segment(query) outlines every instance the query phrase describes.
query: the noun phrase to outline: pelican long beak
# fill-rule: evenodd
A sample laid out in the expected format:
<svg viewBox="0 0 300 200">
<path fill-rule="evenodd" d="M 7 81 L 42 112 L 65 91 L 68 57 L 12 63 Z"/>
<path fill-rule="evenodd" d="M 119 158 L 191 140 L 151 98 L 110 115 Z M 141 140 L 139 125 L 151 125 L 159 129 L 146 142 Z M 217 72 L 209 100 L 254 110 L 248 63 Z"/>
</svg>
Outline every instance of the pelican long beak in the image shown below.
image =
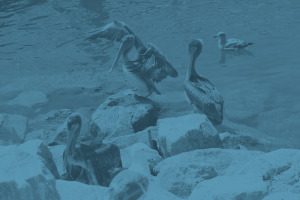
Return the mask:
<svg viewBox="0 0 300 200">
<path fill-rule="evenodd" d="M 111 68 L 110 69 L 109 73 L 111 73 L 112 72 L 114 67 L 117 65 L 118 61 L 121 56 L 122 54 L 123 56 L 125 49 L 126 51 L 126 45 L 124 41 L 121 45 L 121 46 L 117 55 L 115 59 Z"/>
</svg>

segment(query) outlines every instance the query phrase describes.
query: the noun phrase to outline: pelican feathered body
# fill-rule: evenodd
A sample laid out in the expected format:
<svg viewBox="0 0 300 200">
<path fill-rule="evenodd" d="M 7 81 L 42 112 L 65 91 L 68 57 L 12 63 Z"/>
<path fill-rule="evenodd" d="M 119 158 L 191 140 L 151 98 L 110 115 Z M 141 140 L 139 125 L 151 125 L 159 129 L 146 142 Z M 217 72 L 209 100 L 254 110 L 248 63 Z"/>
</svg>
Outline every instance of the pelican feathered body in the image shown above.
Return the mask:
<svg viewBox="0 0 300 200">
<path fill-rule="evenodd" d="M 124 71 L 127 71 L 134 75 L 146 85 L 149 95 L 153 92 L 156 92 L 157 94 L 161 94 L 158 90 L 155 85 L 168 76 L 177 77 L 178 73 L 174 67 L 169 63 L 163 54 L 156 46 L 151 43 L 146 47 L 143 43 L 125 23 L 115 21 L 110 23 L 91 34 L 88 38 L 89 39 L 105 38 L 109 40 L 114 41 L 121 42 L 121 46 L 119 50 L 118 54 L 112 66 L 110 72 L 116 66 L 119 59 L 122 55 L 123 61 L 123 67 Z M 137 54 L 134 59 L 129 59 L 129 54 L 134 48 Z"/>
<path fill-rule="evenodd" d="M 220 32 L 214 37 L 218 38 L 218 48 L 221 50 L 237 50 L 242 49 L 250 45 L 253 45 L 253 43 L 244 41 L 239 39 L 226 39 L 226 34 L 224 32 Z"/>
<path fill-rule="evenodd" d="M 224 103 L 223 98 L 216 88 L 215 88 L 214 84 L 204 77 L 196 73 L 195 67 L 195 63 L 197 58 L 200 54 L 202 50 L 202 44 L 201 40 L 195 39 L 189 43 L 189 56 L 190 61 L 188 69 L 186 78 L 184 82 L 184 89 L 187 99 L 192 106 L 195 112 L 197 112 L 205 114 L 211 122 L 215 125 L 221 124 L 223 119 L 223 105 Z"/>
</svg>

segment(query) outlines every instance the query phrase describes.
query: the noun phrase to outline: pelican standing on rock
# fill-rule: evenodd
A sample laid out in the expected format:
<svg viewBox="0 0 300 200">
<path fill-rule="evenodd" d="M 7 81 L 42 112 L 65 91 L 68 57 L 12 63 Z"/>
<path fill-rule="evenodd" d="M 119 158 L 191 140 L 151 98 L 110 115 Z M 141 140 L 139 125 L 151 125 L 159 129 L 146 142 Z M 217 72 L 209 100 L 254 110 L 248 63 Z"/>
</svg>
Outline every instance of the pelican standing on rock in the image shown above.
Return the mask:
<svg viewBox="0 0 300 200">
<path fill-rule="evenodd" d="M 120 152 L 119 148 L 115 145 L 111 144 L 103 144 L 95 143 L 94 138 L 90 138 L 90 141 L 84 141 L 89 143 L 80 143 L 80 147 L 76 147 L 77 140 L 81 130 L 81 126 L 82 122 L 80 115 L 76 113 L 72 113 L 74 114 L 70 115 L 67 122 L 68 134 L 67 146 L 64 152 L 63 156 L 64 166 L 66 170 L 66 174 L 62 175 L 62 179 L 77 181 L 83 182 L 88 184 L 108 186 L 114 175 L 114 171 L 122 167 Z"/>
<path fill-rule="evenodd" d="M 145 85 L 149 96 L 154 92 L 159 95 L 161 94 L 154 84 L 159 82 L 168 76 L 174 77 L 174 78 L 178 76 L 178 73 L 174 67 L 170 64 L 162 53 L 157 47 L 150 43 L 147 48 L 142 42 L 125 23 L 115 21 L 108 24 L 89 36 L 88 39 L 106 38 L 107 39 L 113 41 L 121 42 L 121 46 L 113 64 L 110 70 L 111 73 L 113 69 L 117 64 L 119 59 L 122 55 L 123 61 L 123 71 L 128 73 L 132 75 L 144 85 Z M 137 54 L 134 59 L 129 59 L 129 53 L 133 51 L 135 49 Z"/>
<path fill-rule="evenodd" d="M 195 64 L 196 60 L 201 53 L 202 49 L 202 41 L 198 39 L 195 39 L 190 42 L 188 46 L 189 58 L 189 64 L 186 78 L 184 82 L 184 89 L 188 102 L 192 105 L 195 112 L 204 113 L 213 124 L 216 125 L 221 124 L 223 119 L 223 106 L 224 102 L 222 97 L 215 87 L 214 84 L 204 77 L 197 74 L 195 68 Z"/>
<path fill-rule="evenodd" d="M 213 37 L 218 38 L 218 48 L 221 50 L 237 50 L 242 49 L 250 45 L 252 45 L 254 44 L 250 42 L 246 42 L 238 39 L 226 39 L 226 34 L 224 32 L 220 32 L 215 36 Z"/>
</svg>

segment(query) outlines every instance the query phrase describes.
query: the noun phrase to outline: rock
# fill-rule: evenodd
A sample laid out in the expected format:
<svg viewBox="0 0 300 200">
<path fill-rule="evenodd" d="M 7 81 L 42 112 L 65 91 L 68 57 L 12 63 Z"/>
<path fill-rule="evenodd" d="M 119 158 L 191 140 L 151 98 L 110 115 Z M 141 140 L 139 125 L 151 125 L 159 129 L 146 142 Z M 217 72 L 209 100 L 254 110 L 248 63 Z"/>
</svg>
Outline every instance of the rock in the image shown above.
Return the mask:
<svg viewBox="0 0 300 200">
<path fill-rule="evenodd" d="M 55 177 L 58 178 L 58 173 L 50 152 L 48 148 L 39 140 L 33 140 L 20 145 L 0 146 L 0 157 L 1 161 L 0 170 L 0 199 L 11 200 L 19 199 L 22 200 L 33 200 L 37 199 L 46 200 L 56 200 L 60 198 L 55 188 Z"/>
<path fill-rule="evenodd" d="M 150 182 L 148 189 L 148 191 L 144 199 L 145 200 L 179 200 L 181 199 L 177 197 L 171 193 L 165 190 L 158 185 L 154 182 Z"/>
<path fill-rule="evenodd" d="M 223 122 L 222 126 L 217 127 L 219 132 L 222 132 L 219 134 L 221 141 L 222 139 L 222 144 L 224 148 L 231 148 L 233 149 L 238 148 L 243 145 L 246 149 L 251 150 L 255 150 L 267 152 L 275 150 L 279 148 L 285 148 L 289 147 L 289 144 L 284 141 L 278 139 L 273 137 L 268 136 L 264 133 L 259 131 L 258 130 L 244 125 L 231 122 L 225 119 Z"/>
<path fill-rule="evenodd" d="M 233 175 L 239 167 L 249 160 L 254 158 L 262 154 L 262 152 L 248 151 L 226 149 L 207 149 L 203 150 L 196 150 L 189 152 L 182 153 L 178 155 L 168 158 L 159 163 L 154 169 L 155 172 L 158 173 L 157 178 L 157 182 L 163 187 L 170 192 L 182 198 L 187 198 L 191 193 L 196 185 L 202 181 L 211 179 L 217 176 L 226 175 Z"/>
<path fill-rule="evenodd" d="M 110 138 L 107 138 L 103 140 L 103 143 L 111 143 L 116 145 L 121 149 L 127 148 L 128 147 L 136 143 L 143 143 L 150 147 L 151 148 L 153 148 L 153 138 L 156 138 L 156 135 L 155 135 L 157 132 L 155 127 L 151 127 L 142 131 L 129 135 L 122 136 Z"/>
<path fill-rule="evenodd" d="M 270 194 L 264 198 L 262 199 L 265 200 L 300 200 L 300 194 L 293 193 L 287 192 L 282 192 L 278 193 L 274 193 Z"/>
<path fill-rule="evenodd" d="M 68 116 L 72 114 L 72 110 L 68 109 L 60 109 L 62 110 L 51 111 L 47 113 L 38 115 L 33 119 L 29 120 L 28 124 L 29 128 L 29 130 L 28 132 L 38 131 L 42 130 L 46 131 L 50 133 L 56 132 L 59 126 L 66 120 Z M 55 135 L 51 135 L 50 138 L 54 139 Z"/>
<path fill-rule="evenodd" d="M 156 165 L 161 161 L 162 161 L 162 157 L 158 154 L 158 152 L 154 150 L 149 148 L 147 145 L 143 144 L 147 150 L 145 153 L 145 157 L 147 158 L 149 164 L 149 168 L 152 175 L 156 175 L 153 170 Z M 131 164 L 132 163 L 130 154 L 132 147 L 133 146 L 130 146 L 125 149 L 121 149 L 121 153 L 122 165 L 123 168 L 128 168 Z"/>
<path fill-rule="evenodd" d="M 208 180 L 201 182 L 197 185 L 192 193 L 188 199 L 191 200 L 197 200 L 201 199 L 210 200 L 222 199 L 231 200 L 259 200 L 263 198 L 268 194 L 266 185 L 260 177 L 255 176 L 243 175 L 238 176 L 224 176 L 218 177 Z"/>
<path fill-rule="evenodd" d="M 28 133 L 26 133 L 25 140 L 26 141 L 34 140 L 37 139 L 41 140 L 47 145 L 53 141 L 54 139 L 54 135 L 55 137 L 56 132 L 51 130 L 41 129 L 42 130 L 38 130 L 32 131 Z"/>
<path fill-rule="evenodd" d="M 50 151 L 52 154 L 53 159 L 55 163 L 56 167 L 60 177 L 65 173 L 66 173 L 66 171 L 63 165 L 63 154 L 65 150 L 66 146 L 67 145 L 56 145 L 54 146 L 50 146 L 48 147 Z"/>
<path fill-rule="evenodd" d="M 23 116 L 14 114 L 1 114 L 0 112 L 0 140 L 2 144 L 10 144 L 19 143 L 23 142 L 25 135 L 25 134 L 27 127 L 27 118 Z"/>
<path fill-rule="evenodd" d="M 31 107 L 34 105 L 39 104 L 43 104 L 48 102 L 47 96 L 43 93 L 38 91 L 26 91 L 28 92 L 23 92 L 18 95 L 15 99 L 11 100 L 6 104 L 11 105 L 18 105 L 27 107 Z"/>
<path fill-rule="evenodd" d="M 105 138 L 119 137 L 120 136 L 129 135 L 141 131 L 150 126 L 156 125 L 158 114 L 159 108 L 155 105 L 156 104 L 147 98 L 136 95 L 134 91 L 130 90 L 126 90 L 118 93 L 107 98 L 105 102 L 99 106 L 92 116 L 91 129 L 92 127 L 92 134 L 100 139 L 101 141 Z"/>
<path fill-rule="evenodd" d="M 218 135 L 218 132 L 204 114 L 191 114 L 189 115 L 181 116 L 179 117 L 162 119 L 158 120 L 158 133 L 157 140 L 159 150 L 164 157 L 173 156 L 183 152 L 191 151 L 196 149 L 215 148 L 222 147 L 221 141 Z"/>
<path fill-rule="evenodd" d="M 270 192 L 289 192 L 300 193 L 300 181 L 299 177 L 300 173 L 300 150 L 288 149 L 280 149 L 261 155 L 256 158 L 251 159 L 242 166 L 240 166 L 236 173 L 239 174 L 246 174 L 258 176 L 267 184 L 268 184 L 268 188 Z"/>
<path fill-rule="evenodd" d="M 58 180 L 56 182 L 56 189 L 59 194 L 61 200 L 106 200 L 105 197 L 106 192 L 107 188 L 99 186 L 89 185 L 74 181 L 70 181 Z"/>
</svg>

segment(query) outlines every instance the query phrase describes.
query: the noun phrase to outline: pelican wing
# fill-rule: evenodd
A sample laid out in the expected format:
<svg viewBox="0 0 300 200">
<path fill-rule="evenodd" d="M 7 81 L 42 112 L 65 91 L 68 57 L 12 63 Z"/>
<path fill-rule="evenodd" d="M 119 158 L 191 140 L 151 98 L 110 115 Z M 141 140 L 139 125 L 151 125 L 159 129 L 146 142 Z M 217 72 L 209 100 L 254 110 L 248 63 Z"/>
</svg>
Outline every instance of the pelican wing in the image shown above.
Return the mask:
<svg viewBox="0 0 300 200">
<path fill-rule="evenodd" d="M 130 70 L 132 73 L 138 73 L 144 76 L 145 77 L 149 78 L 154 82 L 159 82 L 168 76 L 174 77 L 178 77 L 178 73 L 176 70 L 167 60 L 163 54 L 157 47 L 152 44 L 149 44 L 147 51 L 143 54 L 142 58 L 141 63 L 140 65 L 136 65 L 131 67 Z"/>
<path fill-rule="evenodd" d="M 144 44 L 142 42 L 126 24 L 122 22 L 116 21 L 114 21 L 102 27 L 101 28 L 90 33 L 87 39 L 91 39 L 91 40 L 99 38 L 104 38 L 113 41 L 122 42 L 122 40 L 125 36 L 129 35 L 133 35 L 135 38 L 135 47 L 138 48 L 145 48 Z"/>
</svg>

